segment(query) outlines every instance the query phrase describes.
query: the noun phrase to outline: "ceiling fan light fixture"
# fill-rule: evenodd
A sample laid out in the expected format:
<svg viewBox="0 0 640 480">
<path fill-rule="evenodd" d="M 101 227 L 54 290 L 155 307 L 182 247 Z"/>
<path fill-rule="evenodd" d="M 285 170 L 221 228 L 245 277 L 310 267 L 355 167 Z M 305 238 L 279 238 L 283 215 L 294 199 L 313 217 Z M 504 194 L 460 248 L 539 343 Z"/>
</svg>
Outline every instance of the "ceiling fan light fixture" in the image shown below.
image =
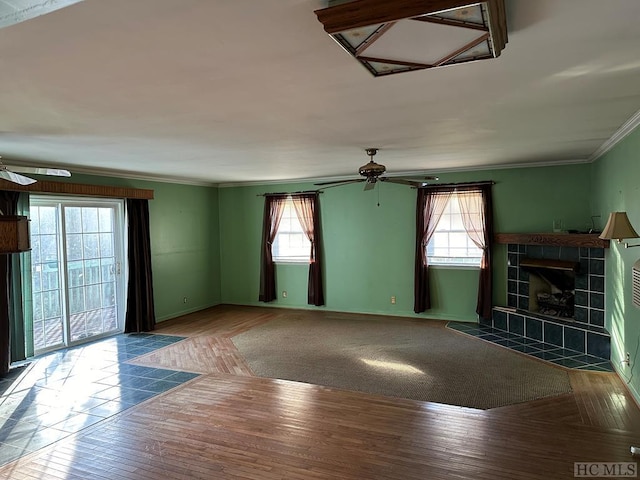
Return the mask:
<svg viewBox="0 0 640 480">
<path fill-rule="evenodd" d="M 319 186 L 328 187 L 355 183 L 366 182 L 364 191 L 373 189 L 378 181 L 400 184 L 409 186 L 413 188 L 420 188 L 429 184 L 423 180 L 437 180 L 439 177 L 427 176 L 420 180 L 396 177 L 388 177 L 382 176 L 386 171 L 385 165 L 376 163 L 373 158 L 378 152 L 378 148 L 366 148 L 365 151 L 370 158 L 369 162 L 359 168 L 358 173 L 362 178 L 331 181 L 315 183 L 314 185 Z"/>
<path fill-rule="evenodd" d="M 374 161 L 373 157 L 377 154 L 378 150 L 377 148 L 365 148 L 366 153 L 370 158 L 369 162 L 359 168 L 359 174 L 364 177 L 366 177 L 368 182 L 374 183 L 380 175 L 384 174 L 386 170 L 385 165 L 379 164 Z"/>
<path fill-rule="evenodd" d="M 340 3 L 315 11 L 326 32 L 344 49 L 355 58 L 375 77 L 398 73 L 438 67 L 498 57 L 508 41 L 504 0 L 489 0 L 474 3 L 467 0 L 384 0 L 354 0 Z"/>
<path fill-rule="evenodd" d="M 376 178 L 381 175 L 385 173 L 386 169 L 384 165 L 376 163 L 372 160 L 359 168 L 359 174 L 365 177 L 370 178 Z"/>
</svg>

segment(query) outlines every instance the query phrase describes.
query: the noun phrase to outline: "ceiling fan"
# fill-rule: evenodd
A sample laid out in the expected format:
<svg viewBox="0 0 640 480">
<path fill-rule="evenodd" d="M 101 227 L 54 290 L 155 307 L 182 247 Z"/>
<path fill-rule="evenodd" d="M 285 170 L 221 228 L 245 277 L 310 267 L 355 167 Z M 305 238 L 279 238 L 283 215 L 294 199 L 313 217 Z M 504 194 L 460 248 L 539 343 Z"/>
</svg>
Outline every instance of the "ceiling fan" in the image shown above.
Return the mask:
<svg viewBox="0 0 640 480">
<path fill-rule="evenodd" d="M 37 167 L 15 166 L 5 165 L 0 156 L 0 178 L 21 185 L 29 185 L 35 183 L 37 180 L 21 174 L 21 173 L 66 177 L 70 177 L 71 174 L 68 170 Z"/>
<path fill-rule="evenodd" d="M 428 184 L 427 182 L 416 180 L 401 178 L 380 176 L 385 173 L 386 169 L 384 165 L 376 163 L 373 158 L 378 152 L 378 148 L 366 148 L 366 153 L 370 158 L 369 162 L 359 168 L 359 174 L 365 178 L 360 178 L 325 182 L 315 183 L 316 186 L 335 186 L 343 184 L 362 182 L 366 182 L 364 191 L 373 189 L 378 181 L 407 185 L 416 188 L 422 187 Z M 427 176 L 422 179 L 427 180 L 437 181 L 439 177 L 433 176 Z"/>
</svg>

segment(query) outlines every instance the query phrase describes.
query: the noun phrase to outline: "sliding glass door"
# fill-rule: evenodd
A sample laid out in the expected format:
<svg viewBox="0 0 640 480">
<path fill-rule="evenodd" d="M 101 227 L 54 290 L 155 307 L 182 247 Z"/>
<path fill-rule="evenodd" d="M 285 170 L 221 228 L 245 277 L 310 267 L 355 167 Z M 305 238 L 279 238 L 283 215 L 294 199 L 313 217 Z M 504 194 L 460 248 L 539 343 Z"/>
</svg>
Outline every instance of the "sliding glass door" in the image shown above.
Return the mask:
<svg viewBox="0 0 640 480">
<path fill-rule="evenodd" d="M 88 340 L 122 331 L 124 323 L 124 279 L 122 263 L 124 257 L 123 226 L 123 201 L 31 196 L 30 203 L 32 262 L 33 330 L 34 350 L 38 353 L 83 342 Z"/>
</svg>

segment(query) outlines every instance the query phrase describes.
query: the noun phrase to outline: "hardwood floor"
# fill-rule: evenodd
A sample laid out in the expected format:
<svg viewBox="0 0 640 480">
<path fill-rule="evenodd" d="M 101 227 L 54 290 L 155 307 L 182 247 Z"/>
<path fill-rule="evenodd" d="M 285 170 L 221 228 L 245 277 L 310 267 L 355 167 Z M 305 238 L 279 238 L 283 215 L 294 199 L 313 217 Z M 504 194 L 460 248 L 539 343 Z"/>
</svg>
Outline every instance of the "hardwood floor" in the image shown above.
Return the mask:
<svg viewBox="0 0 640 480">
<path fill-rule="evenodd" d="M 158 325 L 157 333 L 186 336 L 190 339 L 136 359 L 134 363 L 189 370 L 203 375 L 24 458 L 0 468 L 0 477 L 15 479 L 162 479 L 223 478 L 262 479 L 435 479 L 454 478 L 493 479 L 550 479 L 573 478 L 574 462 L 633 462 L 628 446 L 640 443 L 640 411 L 616 374 L 570 370 L 573 393 L 489 410 L 480 410 L 364 394 L 295 382 L 254 377 L 229 337 L 289 312 L 277 309 L 221 306 Z M 303 315 L 322 316 L 320 312 L 296 312 Z"/>
</svg>

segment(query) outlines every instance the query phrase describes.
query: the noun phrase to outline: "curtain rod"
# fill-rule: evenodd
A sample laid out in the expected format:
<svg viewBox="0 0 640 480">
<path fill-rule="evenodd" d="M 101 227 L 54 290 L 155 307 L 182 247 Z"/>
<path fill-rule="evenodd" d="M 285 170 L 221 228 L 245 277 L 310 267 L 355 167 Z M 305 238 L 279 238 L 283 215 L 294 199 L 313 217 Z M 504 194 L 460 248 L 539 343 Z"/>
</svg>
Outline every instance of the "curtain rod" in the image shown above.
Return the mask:
<svg viewBox="0 0 640 480">
<path fill-rule="evenodd" d="M 420 188 L 429 189 L 429 188 L 452 187 L 480 186 L 485 185 L 494 185 L 497 183 L 494 181 L 481 181 L 477 182 L 464 182 L 458 183 L 436 184 L 430 184 L 423 187 L 417 187 Z"/>
<path fill-rule="evenodd" d="M 264 197 L 271 196 L 292 195 L 300 195 L 304 194 L 317 193 L 319 194 L 324 192 L 320 190 L 309 190 L 305 191 L 287 192 L 267 193 L 257 194 L 256 196 L 260 197 L 260 196 Z"/>
</svg>

